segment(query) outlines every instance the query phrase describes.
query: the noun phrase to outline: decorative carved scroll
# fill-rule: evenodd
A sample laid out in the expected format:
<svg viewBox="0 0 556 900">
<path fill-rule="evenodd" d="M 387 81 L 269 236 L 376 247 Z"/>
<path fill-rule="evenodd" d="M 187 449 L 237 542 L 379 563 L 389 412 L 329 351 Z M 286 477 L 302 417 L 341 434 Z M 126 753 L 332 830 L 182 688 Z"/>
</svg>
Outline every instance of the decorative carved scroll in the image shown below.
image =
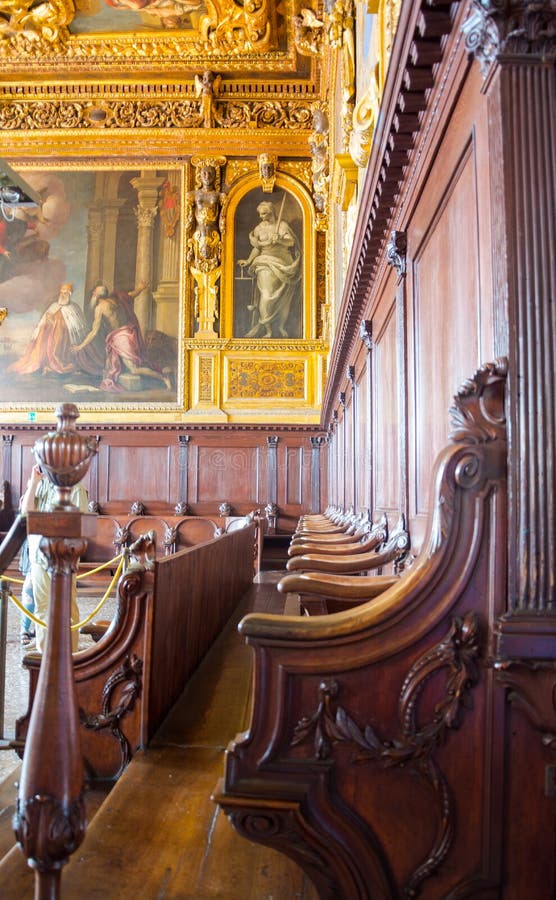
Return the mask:
<svg viewBox="0 0 556 900">
<path fill-rule="evenodd" d="M 493 61 L 503 55 L 538 55 L 546 59 L 553 58 L 556 54 L 556 8 L 551 0 L 484 0 L 473 0 L 473 5 L 469 17 L 463 27 L 467 50 L 476 57 L 480 64 L 481 70 L 485 75 Z"/>
<path fill-rule="evenodd" d="M 102 703 L 101 712 L 97 714 L 87 714 L 80 709 L 80 719 L 85 728 L 97 731 L 108 729 L 120 744 L 121 756 L 121 765 L 115 776 L 116 779 L 122 774 L 132 757 L 131 747 L 120 726 L 122 720 L 133 710 L 142 690 L 142 680 L 143 662 L 133 653 L 124 659 L 122 665 L 113 672 L 107 680 L 102 693 Z M 116 705 L 111 707 L 117 688 L 120 688 Z"/>
<path fill-rule="evenodd" d="M 67 26 L 74 18 L 75 8 L 73 0 L 44 0 L 38 3 L 33 0 L 0 0 L 0 56 L 17 54 L 35 58 L 54 52 L 60 54 L 64 52 L 70 35 Z"/>
<path fill-rule="evenodd" d="M 336 744 L 352 745 L 357 751 L 356 761 L 376 761 L 387 767 L 410 766 L 427 781 L 435 798 L 439 824 L 435 842 L 427 858 L 415 869 L 404 889 L 404 897 L 414 897 L 421 883 L 436 871 L 448 853 L 454 835 L 454 806 L 448 784 L 434 757 L 435 747 L 445 742 L 449 730 L 458 728 L 462 709 L 468 702 L 469 691 L 479 680 L 477 661 L 480 653 L 478 617 L 473 613 L 467 613 L 463 618 L 455 617 L 449 632 L 441 642 L 417 660 L 408 672 L 399 697 L 398 711 L 402 729 L 400 737 L 383 740 L 369 724 L 362 730 L 344 708 L 332 705 L 340 689 L 338 682 L 324 680 L 319 687 L 319 704 L 313 714 L 300 720 L 295 728 L 291 745 L 295 746 L 312 737 L 315 759 L 328 759 Z M 432 718 L 425 724 L 417 724 L 418 700 L 427 682 L 442 669 L 448 669 L 443 699 L 436 704 Z"/>
<path fill-rule="evenodd" d="M 450 440 L 456 443 L 476 444 L 505 438 L 506 419 L 504 407 L 504 388 L 507 371 L 507 359 L 501 358 L 494 362 L 486 364 L 476 371 L 472 378 L 463 383 L 454 398 L 454 404 L 450 409 L 451 427 Z"/>
<path fill-rule="evenodd" d="M 406 270 L 407 235 L 404 231 L 392 231 L 390 239 L 386 249 L 386 259 L 387 263 L 395 268 L 399 277 L 405 276 Z"/>
</svg>

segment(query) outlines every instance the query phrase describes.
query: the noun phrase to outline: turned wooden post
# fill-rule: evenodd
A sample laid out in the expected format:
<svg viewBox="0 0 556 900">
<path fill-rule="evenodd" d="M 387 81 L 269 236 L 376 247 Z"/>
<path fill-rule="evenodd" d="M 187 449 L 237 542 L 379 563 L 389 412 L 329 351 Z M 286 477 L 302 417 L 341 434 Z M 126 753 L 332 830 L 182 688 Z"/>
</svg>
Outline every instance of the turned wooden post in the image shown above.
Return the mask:
<svg viewBox="0 0 556 900">
<path fill-rule="evenodd" d="M 49 480 L 58 487 L 58 498 L 52 512 L 28 512 L 28 533 L 42 534 L 41 549 L 46 557 L 51 578 L 50 608 L 45 648 L 26 742 L 14 824 L 15 834 L 29 865 L 35 869 L 35 900 L 53 900 L 60 897 L 60 870 L 84 838 L 86 827 L 83 767 L 79 733 L 79 719 L 71 650 L 70 615 L 73 574 L 86 547 L 85 536 L 94 534 L 96 517 L 79 512 L 70 502 L 71 488 L 82 479 L 96 450 L 96 442 L 79 435 L 75 429 L 75 419 L 80 415 L 75 404 L 63 404 L 56 409 L 58 428 L 35 443 L 34 454 Z"/>
</svg>

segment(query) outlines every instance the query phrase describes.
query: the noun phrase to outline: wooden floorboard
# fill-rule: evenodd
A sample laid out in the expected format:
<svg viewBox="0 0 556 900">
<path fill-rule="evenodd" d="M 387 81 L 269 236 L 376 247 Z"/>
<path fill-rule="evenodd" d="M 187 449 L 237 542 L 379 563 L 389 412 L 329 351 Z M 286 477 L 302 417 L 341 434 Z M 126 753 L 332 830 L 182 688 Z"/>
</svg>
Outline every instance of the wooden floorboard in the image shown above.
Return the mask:
<svg viewBox="0 0 556 900">
<path fill-rule="evenodd" d="M 274 587 L 282 573 L 264 571 L 197 670 L 147 750 L 136 755 L 122 779 L 114 787 L 90 825 L 84 843 L 62 873 L 62 897 L 66 900 L 178 900 L 220 898 L 227 900 L 316 900 L 318 894 L 302 871 L 285 856 L 238 836 L 210 796 L 223 772 L 224 752 L 229 741 L 248 726 L 251 676 L 251 652 L 237 632 L 237 623 L 248 611 L 283 613 L 284 599 Z M 20 856 L 13 862 L 11 878 L 0 868 L 0 896 L 6 900 L 32 900 L 32 882 Z"/>
</svg>

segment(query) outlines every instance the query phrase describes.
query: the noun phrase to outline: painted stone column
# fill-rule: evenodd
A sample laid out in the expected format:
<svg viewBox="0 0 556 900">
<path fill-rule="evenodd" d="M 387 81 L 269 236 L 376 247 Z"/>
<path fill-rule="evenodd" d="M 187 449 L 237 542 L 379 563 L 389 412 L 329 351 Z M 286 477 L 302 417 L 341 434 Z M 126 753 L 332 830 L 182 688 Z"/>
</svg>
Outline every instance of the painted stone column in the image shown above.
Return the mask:
<svg viewBox="0 0 556 900">
<path fill-rule="evenodd" d="M 164 179 L 144 172 L 140 177 L 131 180 L 131 184 L 137 190 L 138 204 L 135 211 L 137 220 L 137 250 L 135 280 L 135 286 L 143 283 L 148 286 L 135 298 L 135 311 L 143 333 L 153 328 L 153 310 L 152 301 L 153 279 L 154 274 L 153 267 L 154 225 L 158 213 L 159 191 Z"/>
<path fill-rule="evenodd" d="M 155 318 L 154 327 L 158 330 L 177 338 L 179 326 L 179 295 L 180 273 L 180 234 L 179 221 L 175 223 L 162 221 L 164 237 L 160 244 L 160 250 L 158 262 L 159 275 L 156 290 L 152 290 L 155 307 Z M 180 174 L 176 169 L 167 173 L 167 180 L 172 191 L 176 196 L 179 210 L 180 206 L 179 190 L 180 186 Z M 164 219 L 164 210 L 161 210 L 161 218 Z"/>
</svg>

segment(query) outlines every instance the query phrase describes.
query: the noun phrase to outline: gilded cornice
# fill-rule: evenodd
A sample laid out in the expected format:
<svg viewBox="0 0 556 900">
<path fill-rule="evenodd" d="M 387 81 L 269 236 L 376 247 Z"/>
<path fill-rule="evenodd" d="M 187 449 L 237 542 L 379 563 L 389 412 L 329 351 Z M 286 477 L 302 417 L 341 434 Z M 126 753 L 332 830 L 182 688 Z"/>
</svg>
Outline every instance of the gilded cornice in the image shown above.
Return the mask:
<svg viewBox="0 0 556 900">
<path fill-rule="evenodd" d="M 230 339 L 205 339 L 190 338 L 184 340 L 183 345 L 186 350 L 249 352 L 266 353 L 276 352 L 285 353 L 299 353 L 303 355 L 309 352 L 326 352 L 328 348 L 326 343 L 320 340 L 271 340 L 255 339 L 251 340 L 234 338 Z"/>
<path fill-rule="evenodd" d="M 166 100 L 119 99 L 79 100 L 73 98 L 44 100 L 5 98 L 5 93 L 3 99 L 0 94 L 0 128 L 14 131 L 24 129 L 101 128 L 108 129 L 144 128 L 181 128 L 194 129 L 203 126 L 198 102 L 192 99 Z M 282 100 L 277 99 L 270 101 L 257 100 L 221 103 L 216 127 L 224 129 L 254 129 L 275 128 L 289 130 L 308 130 L 311 122 L 311 107 L 306 101 Z"/>
</svg>

